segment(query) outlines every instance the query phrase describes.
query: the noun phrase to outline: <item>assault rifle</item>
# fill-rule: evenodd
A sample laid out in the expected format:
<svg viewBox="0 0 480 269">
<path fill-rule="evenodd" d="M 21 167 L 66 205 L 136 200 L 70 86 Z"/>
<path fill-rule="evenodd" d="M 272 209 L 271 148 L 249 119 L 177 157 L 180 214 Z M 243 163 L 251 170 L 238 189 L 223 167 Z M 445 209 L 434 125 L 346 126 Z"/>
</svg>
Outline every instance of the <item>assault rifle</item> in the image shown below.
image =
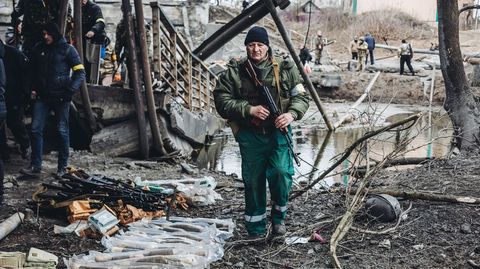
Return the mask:
<svg viewBox="0 0 480 269">
<path fill-rule="evenodd" d="M 269 111 L 272 113 L 274 120 L 281 115 L 281 111 L 279 109 L 268 88 L 262 82 L 258 80 L 255 70 L 252 64 L 248 58 L 245 65 L 247 72 L 253 80 L 256 86 L 261 88 L 261 92 L 264 97 L 268 107 Z M 296 153 L 294 152 L 292 139 L 286 127 L 285 129 L 279 129 L 286 139 L 289 150 L 293 157 L 297 165 L 297 166 L 301 166 L 300 161 Z"/>
</svg>

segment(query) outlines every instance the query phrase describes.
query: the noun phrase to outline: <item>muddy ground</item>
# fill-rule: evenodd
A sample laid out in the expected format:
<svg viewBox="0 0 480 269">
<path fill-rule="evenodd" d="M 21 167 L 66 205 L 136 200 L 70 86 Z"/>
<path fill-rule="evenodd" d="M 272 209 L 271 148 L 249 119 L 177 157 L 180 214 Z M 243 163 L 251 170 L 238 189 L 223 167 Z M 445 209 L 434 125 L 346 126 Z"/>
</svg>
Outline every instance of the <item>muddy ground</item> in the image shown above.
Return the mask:
<svg viewBox="0 0 480 269">
<path fill-rule="evenodd" d="M 480 206 L 475 205 L 417 200 L 400 200 L 404 210 L 413 204 L 405 219 L 392 233 L 381 235 L 360 233 L 351 230 L 341 242 L 337 250 L 338 257 L 345 268 L 468 268 L 467 259 L 480 263 Z M 201 170 L 196 176 L 211 175 L 218 180 L 217 190 L 225 200 L 212 207 L 191 208 L 187 211 L 174 211 L 176 215 L 195 217 L 233 218 L 237 225 L 233 236 L 225 246 L 225 254 L 222 260 L 212 264 L 211 268 L 329 268 L 333 266 L 328 243 L 311 242 L 304 244 L 288 245 L 263 240 L 255 242 L 245 241 L 246 237 L 243 224 L 243 191 L 238 177 L 220 172 Z M 6 191 L 6 203 L 0 212 L 0 221 L 17 211 L 25 212 L 26 207 L 33 212 L 24 223 L 0 242 L 0 251 L 27 251 L 31 246 L 43 249 L 65 258 L 92 250 L 103 250 L 99 240 L 80 238 L 74 235 L 54 235 L 53 224 L 64 226 L 68 224 L 64 214 L 53 215 L 37 214 L 36 207 L 28 204 L 35 189 L 42 182 L 50 182 L 54 178 L 48 173 L 55 171 L 56 154 L 46 155 L 45 171 L 41 180 L 17 179 L 19 168 L 28 163 L 15 153 L 7 164 Z M 480 172 L 478 168 L 479 156 L 459 156 L 449 159 L 437 160 L 409 170 L 395 171 L 385 171 L 375 179 L 373 187 L 393 190 L 422 191 L 438 194 L 465 195 L 480 198 L 480 190 L 476 181 L 480 179 Z M 317 229 L 328 241 L 338 223 L 338 219 L 345 211 L 346 197 L 342 187 L 338 186 L 330 192 L 311 191 L 291 203 L 287 220 L 288 236 L 308 237 Z M 83 168 L 91 173 L 99 173 L 121 179 L 132 179 L 137 176 L 144 178 L 180 178 L 182 174 L 179 164 L 160 162 L 149 169 L 133 164 L 133 159 L 94 156 L 86 152 L 73 152 L 71 160 L 72 165 Z M 354 222 L 355 227 L 377 231 L 395 226 L 395 223 L 379 223 L 368 218 L 360 211 Z"/>
</svg>

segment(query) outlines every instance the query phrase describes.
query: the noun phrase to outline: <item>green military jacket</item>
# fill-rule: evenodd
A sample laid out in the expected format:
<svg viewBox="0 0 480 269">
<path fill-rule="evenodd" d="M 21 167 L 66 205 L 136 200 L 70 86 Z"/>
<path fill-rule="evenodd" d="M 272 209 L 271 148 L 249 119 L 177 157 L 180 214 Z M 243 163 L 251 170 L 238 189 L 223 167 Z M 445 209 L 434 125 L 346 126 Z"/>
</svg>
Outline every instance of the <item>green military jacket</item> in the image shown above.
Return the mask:
<svg viewBox="0 0 480 269">
<path fill-rule="evenodd" d="M 249 115 L 250 107 L 258 105 L 265 105 L 266 101 L 260 91 L 255 85 L 246 71 L 245 66 L 246 58 L 239 60 L 231 60 L 226 71 L 221 75 L 214 91 L 214 98 L 217 111 L 224 118 L 237 123 L 241 126 L 250 127 L 259 127 L 251 123 L 253 117 Z M 302 84 L 303 81 L 297 69 L 291 61 L 283 61 L 275 58 L 279 68 L 280 96 L 277 89 L 272 60 L 265 61 L 259 65 L 260 71 L 258 77 L 269 89 L 279 108 L 283 113 L 290 112 L 297 120 L 302 118 L 309 106 L 309 99 Z M 261 127 L 274 128 L 274 119 L 270 117 L 263 123 Z"/>
</svg>

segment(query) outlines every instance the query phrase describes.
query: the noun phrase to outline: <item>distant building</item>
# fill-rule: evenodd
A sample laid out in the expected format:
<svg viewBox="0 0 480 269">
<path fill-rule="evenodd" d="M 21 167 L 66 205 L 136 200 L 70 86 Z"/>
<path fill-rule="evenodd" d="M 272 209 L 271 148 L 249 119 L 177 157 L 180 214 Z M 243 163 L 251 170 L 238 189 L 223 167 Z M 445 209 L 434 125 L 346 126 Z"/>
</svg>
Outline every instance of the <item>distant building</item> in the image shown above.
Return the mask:
<svg viewBox="0 0 480 269">
<path fill-rule="evenodd" d="M 304 2 L 301 6 L 302 10 L 307 13 L 310 11 L 310 6 L 313 12 L 328 8 L 338 8 L 342 7 L 344 0 L 309 0 Z"/>
<path fill-rule="evenodd" d="M 311 5 L 312 9 L 312 12 L 327 8 L 338 8 L 346 12 L 356 15 L 369 12 L 387 10 L 397 10 L 410 15 L 421 22 L 434 23 L 438 21 L 437 6 L 437 0 L 356 0 L 309 0 L 302 3 L 301 7 L 304 12 L 308 12 Z M 480 0 L 458 0 L 459 8 L 467 5 L 480 4 Z M 471 11 L 473 17 L 477 17 L 477 11 Z"/>
</svg>

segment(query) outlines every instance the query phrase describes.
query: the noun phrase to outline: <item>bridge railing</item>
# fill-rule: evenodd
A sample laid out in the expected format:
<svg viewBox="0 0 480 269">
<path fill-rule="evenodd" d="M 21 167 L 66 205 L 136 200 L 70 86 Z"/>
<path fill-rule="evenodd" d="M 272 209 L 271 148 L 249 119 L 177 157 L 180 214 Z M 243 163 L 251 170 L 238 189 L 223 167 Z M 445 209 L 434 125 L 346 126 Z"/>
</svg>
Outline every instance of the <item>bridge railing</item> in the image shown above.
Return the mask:
<svg viewBox="0 0 480 269">
<path fill-rule="evenodd" d="M 153 58 L 153 70 L 155 78 L 159 80 L 163 89 L 170 89 L 173 97 L 179 97 L 187 108 L 192 111 L 201 111 L 214 112 L 213 92 L 216 82 L 216 77 L 200 59 L 193 55 L 187 44 L 177 32 L 172 24 L 160 7 L 157 2 L 150 2 L 152 10 Z"/>
</svg>

